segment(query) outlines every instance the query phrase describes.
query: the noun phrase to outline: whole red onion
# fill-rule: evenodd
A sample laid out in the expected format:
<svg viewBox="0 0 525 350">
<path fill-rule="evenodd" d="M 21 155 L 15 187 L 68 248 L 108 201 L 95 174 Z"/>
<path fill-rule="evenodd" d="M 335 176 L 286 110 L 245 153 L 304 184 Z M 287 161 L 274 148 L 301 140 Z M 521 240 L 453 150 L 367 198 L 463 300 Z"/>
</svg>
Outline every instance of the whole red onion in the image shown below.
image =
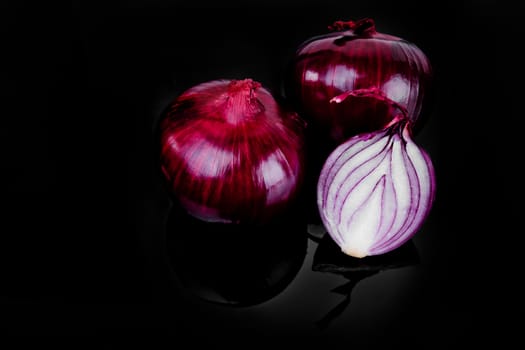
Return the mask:
<svg viewBox="0 0 525 350">
<path fill-rule="evenodd" d="M 398 104 L 406 110 L 415 130 L 420 129 L 420 116 L 425 99 L 429 96 L 429 90 L 432 77 L 431 66 L 426 56 L 417 46 L 398 37 L 377 32 L 373 20 L 367 18 L 354 22 L 336 22 L 330 28 L 334 32 L 311 38 L 300 45 L 290 65 L 290 71 L 285 83 L 286 95 L 295 103 L 297 112 L 316 130 L 316 135 L 321 133 L 338 144 L 359 133 L 378 130 L 386 126 L 399 112 L 392 107 Z M 346 98 L 343 103 L 333 103 L 342 94 L 350 94 L 351 98 Z"/>
<path fill-rule="evenodd" d="M 161 155 L 161 167 L 171 192 L 184 208 L 193 216 L 206 221 L 234 223 L 267 222 L 290 206 L 297 194 L 304 177 L 304 123 L 298 115 L 280 105 L 270 91 L 257 82 L 250 79 L 240 80 L 216 80 L 199 84 L 185 91 L 172 102 L 160 124 Z"/>
</svg>

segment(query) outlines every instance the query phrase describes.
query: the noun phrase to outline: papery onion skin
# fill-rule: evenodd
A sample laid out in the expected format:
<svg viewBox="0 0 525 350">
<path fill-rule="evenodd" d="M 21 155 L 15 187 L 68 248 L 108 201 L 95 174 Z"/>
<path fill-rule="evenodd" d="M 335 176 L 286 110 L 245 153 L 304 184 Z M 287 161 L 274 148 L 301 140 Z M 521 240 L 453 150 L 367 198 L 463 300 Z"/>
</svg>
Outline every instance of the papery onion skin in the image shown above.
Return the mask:
<svg viewBox="0 0 525 350">
<path fill-rule="evenodd" d="M 304 122 L 297 114 L 282 107 L 270 92 L 259 83 L 250 79 L 238 80 L 224 80 L 205 82 L 188 89 L 172 102 L 160 124 L 161 167 L 170 191 L 190 215 L 205 221 L 231 223 L 267 222 L 287 209 L 294 201 L 302 184 L 304 175 Z"/>
<path fill-rule="evenodd" d="M 290 63 L 284 85 L 285 95 L 292 101 L 299 114 L 313 127 L 317 129 L 316 134 L 325 136 L 336 145 L 359 133 L 374 131 L 385 127 L 396 115 L 389 104 L 385 104 L 383 98 L 374 98 L 375 93 L 397 103 L 406 109 L 413 126 L 413 132 L 417 132 L 424 123 L 423 112 L 431 96 L 432 68 L 426 55 L 414 44 L 398 37 L 378 32 L 372 19 L 366 18 L 355 22 L 335 22 L 331 28 L 334 32 L 310 38 L 300 45 Z M 339 95 L 354 90 L 354 96 L 337 105 L 329 102 Z"/>
<path fill-rule="evenodd" d="M 356 135 L 340 145 L 328 157 L 321 171 L 317 187 L 317 200 L 320 216 L 329 234 L 345 254 L 358 258 L 384 254 L 399 247 L 416 234 L 428 216 L 435 198 L 435 171 L 429 155 L 413 141 L 411 134 L 411 123 L 406 119 L 393 120 L 391 125 L 378 131 Z"/>
</svg>

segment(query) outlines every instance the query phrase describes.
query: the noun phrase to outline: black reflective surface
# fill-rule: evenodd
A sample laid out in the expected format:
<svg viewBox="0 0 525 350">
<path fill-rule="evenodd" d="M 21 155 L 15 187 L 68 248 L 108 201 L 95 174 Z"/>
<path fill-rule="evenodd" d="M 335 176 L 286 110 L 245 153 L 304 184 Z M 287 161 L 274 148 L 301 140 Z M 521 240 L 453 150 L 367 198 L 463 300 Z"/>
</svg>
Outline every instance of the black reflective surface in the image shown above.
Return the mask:
<svg viewBox="0 0 525 350">
<path fill-rule="evenodd" d="M 417 1 L 291 1 L 191 3 L 134 0 L 125 2 L 72 1 L 70 5 L 5 1 L 0 4 L 0 33 L 3 61 L 0 65 L 0 204 L 0 327 L 6 334 L 68 335 L 107 335 L 106 348 L 134 341 L 141 335 L 150 335 L 142 348 L 156 348 L 166 334 L 165 348 L 181 348 L 181 338 L 209 344 L 256 344 L 267 336 L 287 336 L 300 343 L 313 343 L 312 336 L 325 348 L 333 344 L 356 348 L 385 348 L 444 349 L 484 344 L 505 348 L 520 334 L 523 311 L 523 236 L 518 219 L 522 171 L 517 168 L 523 158 L 519 138 L 510 135 L 522 125 L 520 62 L 515 49 L 523 38 L 521 5 L 488 0 L 483 2 L 435 2 L 424 5 Z M 436 169 L 437 195 L 433 210 L 418 234 L 395 254 L 358 261 L 340 255 L 319 225 L 315 202 L 315 176 L 310 176 L 296 212 L 267 227 L 230 229 L 204 226 L 178 213 L 159 178 L 155 129 L 158 117 L 171 98 L 193 84 L 217 78 L 252 78 L 279 92 L 287 60 L 302 41 L 323 31 L 334 21 L 373 16 L 378 29 L 416 42 L 433 64 L 436 80 L 432 112 L 416 140 L 431 156 Z M 316 149 L 310 149 L 310 170 L 320 166 Z M 282 344 L 271 337 L 272 346 Z"/>
<path fill-rule="evenodd" d="M 240 307 L 257 305 L 277 297 L 292 283 L 302 266 L 307 252 L 307 242 L 306 221 L 297 216 L 290 215 L 285 219 L 254 227 L 247 225 L 234 225 L 218 223 L 206 223 L 192 217 L 177 208 L 170 211 L 166 232 L 166 249 L 170 265 L 178 282 L 187 292 L 209 302 Z"/>
<path fill-rule="evenodd" d="M 374 344 L 363 322 L 371 322 L 377 332 L 399 338 L 389 326 L 394 320 L 404 317 L 403 313 L 414 306 L 411 297 L 417 297 L 418 283 L 422 283 L 424 272 L 416 245 L 411 241 L 391 253 L 380 256 L 357 259 L 344 255 L 319 224 L 313 224 L 298 212 L 291 211 L 287 217 L 261 227 L 244 227 L 200 222 L 190 217 L 174 205 L 169 211 L 166 227 L 166 255 L 172 281 L 171 290 L 178 297 L 166 296 L 175 305 L 185 305 L 188 314 L 178 314 L 195 328 L 188 331 L 211 336 L 219 336 L 233 332 L 242 337 L 243 331 L 256 336 L 291 336 L 299 338 L 308 335 L 352 336 L 355 345 Z M 368 313 L 369 309 L 375 309 L 376 313 Z M 378 345 L 382 340 L 374 340 Z"/>
<path fill-rule="evenodd" d="M 325 329 L 329 326 L 331 322 L 344 312 L 351 302 L 352 292 L 361 281 L 377 274 L 388 270 L 416 265 L 420 262 L 418 252 L 412 240 L 408 241 L 407 243 L 395 250 L 378 256 L 373 256 L 357 259 L 343 254 L 335 242 L 326 233 L 320 240 L 313 257 L 312 267 L 312 271 L 324 272 L 342 276 L 347 280 L 342 284 L 332 289 L 331 292 L 341 295 L 345 298 L 316 323 L 320 328 Z"/>
</svg>

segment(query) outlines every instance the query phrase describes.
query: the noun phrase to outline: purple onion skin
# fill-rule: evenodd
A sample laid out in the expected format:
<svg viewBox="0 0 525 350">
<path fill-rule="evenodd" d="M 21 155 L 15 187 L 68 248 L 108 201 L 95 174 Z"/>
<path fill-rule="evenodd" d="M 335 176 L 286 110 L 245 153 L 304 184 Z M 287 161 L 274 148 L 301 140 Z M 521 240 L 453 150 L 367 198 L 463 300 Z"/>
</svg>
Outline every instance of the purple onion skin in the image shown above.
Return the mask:
<svg viewBox="0 0 525 350">
<path fill-rule="evenodd" d="M 317 202 L 322 221 L 329 234 L 345 254 L 358 258 L 383 254 L 398 248 L 417 233 L 429 214 L 435 197 L 435 174 L 431 160 L 427 153 L 413 142 L 411 134 L 411 123 L 405 119 L 396 120 L 389 126 L 378 131 L 356 135 L 340 145 L 330 155 L 322 168 L 317 187 Z"/>
<path fill-rule="evenodd" d="M 204 221 L 230 223 L 263 223 L 268 222 L 291 206 L 301 187 L 304 175 L 304 123 L 296 113 L 286 110 L 278 104 L 273 95 L 259 83 L 250 79 L 240 80 L 216 80 L 200 84 L 189 89 L 176 98 L 170 106 L 160 124 L 161 166 L 170 192 L 191 215 Z"/>
<path fill-rule="evenodd" d="M 387 101 L 393 101 L 406 110 L 415 132 L 423 125 L 422 109 L 427 103 L 432 77 L 432 70 L 429 60 L 417 46 L 399 37 L 377 32 L 373 20 L 364 19 L 356 22 L 336 22 L 332 28 L 334 32 L 314 37 L 301 44 L 292 60 L 285 82 L 285 91 L 288 98 L 293 102 L 298 113 L 313 127 L 318 129 L 317 133 L 338 144 L 359 133 L 382 129 L 398 114 Z M 348 98 L 342 103 L 331 103 L 332 98 L 349 91 L 356 92 L 352 98 Z"/>
</svg>

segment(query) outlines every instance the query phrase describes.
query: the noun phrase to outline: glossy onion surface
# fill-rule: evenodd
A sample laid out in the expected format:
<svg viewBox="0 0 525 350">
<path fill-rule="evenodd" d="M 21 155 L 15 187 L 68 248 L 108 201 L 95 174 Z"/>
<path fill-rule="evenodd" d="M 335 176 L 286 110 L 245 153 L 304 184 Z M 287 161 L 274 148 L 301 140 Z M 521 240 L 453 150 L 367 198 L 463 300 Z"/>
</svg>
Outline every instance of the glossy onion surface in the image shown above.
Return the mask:
<svg viewBox="0 0 525 350">
<path fill-rule="evenodd" d="M 359 258 L 386 253 L 397 248 L 415 235 L 425 220 L 431 208 L 435 195 L 435 177 L 433 165 L 427 153 L 413 142 L 410 133 L 410 124 L 405 120 L 400 120 L 379 131 L 357 135 L 337 147 L 328 158 L 321 172 L 318 184 L 317 200 L 321 218 L 327 231 L 345 254 Z"/>
<path fill-rule="evenodd" d="M 177 97 L 169 107 L 160 125 L 161 153 L 161 166 L 170 190 L 190 214 L 205 221 L 233 223 L 252 222 L 264 222 L 278 215 L 292 203 L 302 183 L 304 174 L 304 124 L 297 114 L 283 109 L 269 91 L 251 79 L 239 80 L 216 80 L 194 86 Z"/>
<path fill-rule="evenodd" d="M 291 63 L 285 85 L 286 94 L 295 104 L 299 114 L 322 131 L 329 138 L 338 144 L 350 137 L 362 132 L 378 130 L 386 126 L 396 115 L 391 104 L 384 101 L 393 101 L 406 109 L 415 129 L 419 127 L 419 122 L 424 100 L 428 98 L 432 74 L 430 63 L 424 53 L 414 44 L 395 36 L 377 32 L 373 20 L 365 19 L 355 22 L 336 22 L 331 28 L 334 32 L 314 37 L 304 42 L 298 49 Z M 353 92 L 352 98 L 348 98 L 342 103 L 331 103 L 339 94 Z"/>
</svg>

